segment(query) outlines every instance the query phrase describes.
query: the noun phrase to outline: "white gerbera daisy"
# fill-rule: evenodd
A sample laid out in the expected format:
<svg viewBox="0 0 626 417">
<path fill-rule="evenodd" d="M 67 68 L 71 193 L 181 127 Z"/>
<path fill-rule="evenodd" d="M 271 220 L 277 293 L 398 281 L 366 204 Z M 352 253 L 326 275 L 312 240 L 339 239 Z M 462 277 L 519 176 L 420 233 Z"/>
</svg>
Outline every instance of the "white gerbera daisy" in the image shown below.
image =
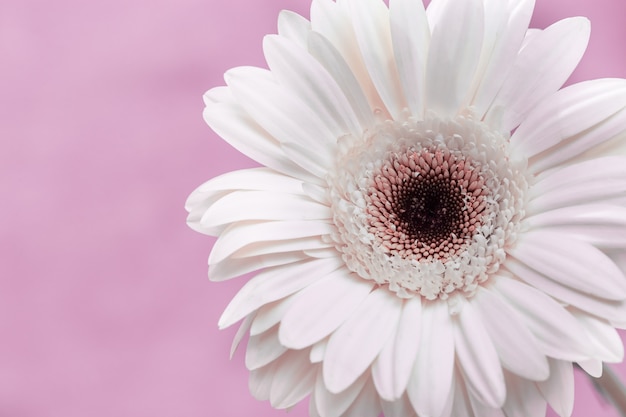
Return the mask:
<svg viewBox="0 0 626 417">
<path fill-rule="evenodd" d="M 528 29 L 534 0 L 433 0 L 427 11 L 419 0 L 358 0 L 313 0 L 310 21 L 289 11 L 279 15 L 279 34 L 265 37 L 264 51 L 270 70 L 247 67 L 227 71 L 227 87 L 214 88 L 205 95 L 207 123 L 230 144 L 266 167 L 230 172 L 201 185 L 188 199 L 189 223 L 195 230 L 219 237 L 209 257 L 209 276 L 216 282 L 259 270 L 242 288 L 220 318 L 220 328 L 244 320 L 233 347 L 249 332 L 246 360 L 253 395 L 286 409 L 310 395 L 311 416 L 401 417 L 498 416 L 543 417 L 548 402 L 562 417 L 571 415 L 573 404 L 573 361 L 592 375 L 600 374 L 603 362 L 621 362 L 624 348 L 614 327 L 626 327 L 626 278 L 611 258 L 626 249 L 626 157 L 614 155 L 626 126 L 626 79 L 601 79 L 560 89 L 579 61 L 590 37 L 587 18 L 567 18 L 543 30 Z"/>
</svg>

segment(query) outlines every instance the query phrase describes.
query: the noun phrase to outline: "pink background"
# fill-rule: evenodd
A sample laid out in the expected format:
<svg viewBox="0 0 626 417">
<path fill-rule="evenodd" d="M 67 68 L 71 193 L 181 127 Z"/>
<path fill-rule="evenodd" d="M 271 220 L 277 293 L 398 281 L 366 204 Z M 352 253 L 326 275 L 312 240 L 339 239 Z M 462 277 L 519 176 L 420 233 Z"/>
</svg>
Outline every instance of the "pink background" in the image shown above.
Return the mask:
<svg viewBox="0 0 626 417">
<path fill-rule="evenodd" d="M 200 183 L 220 173 L 254 164 L 220 141 L 201 120 L 203 91 L 221 84 L 223 71 L 238 65 L 262 65 L 261 36 L 275 32 L 277 11 L 285 7 L 307 15 L 308 0 L 55 0 L 1 0 L 0 5 L 0 347 L 0 417 L 49 417 L 284 416 L 249 395 L 241 350 L 231 362 L 227 356 L 234 329 L 217 331 L 218 316 L 242 282 L 208 283 L 205 263 L 213 240 L 187 229 L 183 207 L 186 196 Z M 626 3 L 622 0 L 538 0 L 535 26 L 542 27 L 565 16 L 588 15 L 593 27 L 590 49 L 573 80 L 610 76 L 626 78 Z M 576 416 L 617 416 L 600 402 L 585 378 L 578 377 Z M 291 417 L 306 416 L 306 405 L 297 406 Z M 626 379 L 626 366 L 618 367 Z"/>
</svg>

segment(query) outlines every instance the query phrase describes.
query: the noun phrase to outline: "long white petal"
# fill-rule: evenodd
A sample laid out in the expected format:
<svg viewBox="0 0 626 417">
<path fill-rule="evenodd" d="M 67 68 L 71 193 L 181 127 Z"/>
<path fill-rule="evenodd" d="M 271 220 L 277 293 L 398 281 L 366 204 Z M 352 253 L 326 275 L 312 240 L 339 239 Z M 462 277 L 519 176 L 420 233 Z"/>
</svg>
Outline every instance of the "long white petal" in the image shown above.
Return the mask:
<svg viewBox="0 0 626 417">
<path fill-rule="evenodd" d="M 350 13 L 347 7 L 342 3 L 337 3 L 331 0 L 313 0 L 311 6 L 311 19 L 312 29 L 328 40 L 341 55 L 358 81 L 361 89 L 366 94 L 366 102 L 371 110 L 375 109 L 384 110 L 386 116 L 388 116 L 385 106 L 372 82 L 371 78 L 357 44 L 357 40 L 355 35 Z"/>
<path fill-rule="evenodd" d="M 310 352 L 309 356 L 309 360 L 313 363 L 319 363 L 323 361 L 327 346 L 329 337 L 326 337 L 313 345 Z"/>
<path fill-rule="evenodd" d="M 555 150 L 561 157 L 560 163 L 583 152 L 592 146 L 596 146 L 610 137 L 599 137 L 595 133 L 594 126 L 609 119 L 619 111 L 626 107 L 626 80 L 620 79 L 599 79 L 579 83 L 566 87 L 545 99 L 532 109 L 511 138 L 512 150 L 524 153 L 529 159 L 553 147 L 558 146 Z M 532 169 L 532 159 L 529 167 Z"/>
<path fill-rule="evenodd" d="M 625 155 L 624 148 L 624 126 L 626 123 L 626 109 L 622 109 L 609 118 L 572 137 L 568 138 L 559 144 L 554 146 L 546 151 L 529 160 L 529 170 L 534 173 L 540 173 L 564 163 L 578 163 L 576 162 L 612 155 Z"/>
<path fill-rule="evenodd" d="M 350 104 L 335 80 L 317 60 L 306 51 L 284 37 L 268 35 L 264 40 L 264 53 L 270 69 L 278 82 L 292 91 L 300 97 L 310 109 L 314 113 L 328 126 L 337 138 L 349 133 L 360 135 L 363 129 L 360 125 Z"/>
<path fill-rule="evenodd" d="M 280 322 L 285 313 L 297 298 L 297 294 L 266 304 L 258 309 L 253 321 L 252 322 L 250 328 L 250 335 L 253 336 L 258 335 L 265 332 Z"/>
<path fill-rule="evenodd" d="M 301 291 L 297 300 L 285 314 L 280 327 L 280 339 L 282 344 L 293 349 L 300 349 L 312 345 L 327 336 L 343 323 L 346 319 L 350 317 L 371 291 L 373 285 L 373 281 L 364 280 L 355 276 L 345 268 L 341 268 L 321 279 L 316 283 Z"/>
<path fill-rule="evenodd" d="M 391 402 L 382 400 L 381 403 L 384 417 L 418 417 L 406 395 L 405 395 L 400 398 L 396 400 Z"/>
<path fill-rule="evenodd" d="M 541 416 L 545 416 L 547 406 L 546 402 L 542 397 L 536 385 L 531 381 L 518 377 L 505 371 L 505 377 L 507 385 L 507 396 L 506 401 L 503 407 L 507 417 L 518 417 Z"/>
<path fill-rule="evenodd" d="M 378 417 L 382 409 L 373 384 L 371 380 L 366 383 L 361 392 L 353 403 L 343 415 L 342 417 Z"/>
<path fill-rule="evenodd" d="M 493 114 L 500 113 L 504 108 L 503 130 L 508 131 L 513 130 L 537 104 L 559 89 L 570 75 L 580 60 L 586 48 L 590 32 L 590 25 L 588 19 L 580 17 L 561 20 L 532 37 L 518 55 L 513 67 L 491 106 L 486 117 L 489 119 Z"/>
<path fill-rule="evenodd" d="M 505 400 L 506 392 L 503 374 L 497 352 L 486 329 L 482 323 L 482 318 L 475 310 L 472 304 L 465 301 L 461 311 L 453 321 L 456 355 L 466 381 L 481 402 L 493 408 L 500 408 Z"/>
<path fill-rule="evenodd" d="M 187 211 L 195 210 L 197 205 L 206 204 L 207 207 L 219 198 L 226 193 L 236 190 L 260 190 L 280 192 L 295 194 L 302 194 L 302 181 L 280 173 L 265 167 L 259 167 L 232 171 L 215 177 L 196 188 L 186 200 L 185 207 Z"/>
<path fill-rule="evenodd" d="M 356 381 L 343 391 L 337 394 L 333 394 L 326 388 L 322 371 L 320 370 L 318 374 L 315 390 L 315 400 L 317 409 L 321 417 L 338 417 L 343 416 L 345 412 L 357 398 L 368 381 L 369 376 L 366 374 L 361 375 Z"/>
<path fill-rule="evenodd" d="M 235 222 L 249 220 L 304 220 L 329 219 L 333 216 L 330 208 L 311 200 L 307 197 L 302 195 L 259 191 L 235 191 L 218 200 L 206 211 L 201 220 L 202 225 L 208 228 Z"/>
<path fill-rule="evenodd" d="M 239 250 L 251 244 L 261 244 L 261 242 L 277 242 L 286 240 L 312 237 L 315 238 L 332 233 L 333 227 L 331 224 L 320 221 L 251 221 L 234 223 L 225 229 L 216 242 L 209 256 L 209 265 L 219 263 Z M 325 247 L 321 241 L 316 247 Z M 306 247 L 306 249 L 311 249 L 311 247 Z"/>
<path fill-rule="evenodd" d="M 229 70 L 224 77 L 237 99 L 256 122 L 260 125 L 282 144 L 295 143 L 306 149 L 309 152 L 298 156 L 309 163 L 313 161 L 327 168 L 333 158 L 333 148 L 337 135 L 320 116 L 312 112 L 310 108 L 296 95 L 277 83 L 270 72 L 259 68 L 247 67 L 240 67 Z M 294 161 L 301 166 L 303 162 Z"/>
<path fill-rule="evenodd" d="M 481 61 L 485 61 L 481 72 L 480 65 L 475 81 L 478 85 L 477 90 L 471 104 L 479 118 L 483 117 L 505 80 L 519 51 L 528 27 L 534 6 L 536 0 L 509 0 L 505 3 L 501 0 L 490 0 L 485 2 L 485 13 L 495 15 L 490 18 L 486 18 L 485 39 Z M 500 15 L 499 7 L 506 7 L 506 12 Z"/>
<path fill-rule="evenodd" d="M 583 205 L 571 206 L 543 212 L 525 219 L 524 223 L 531 229 L 544 229 L 601 247 L 626 248 L 626 208 L 621 206 L 605 204 L 585 204 Z"/>
<path fill-rule="evenodd" d="M 272 168 L 287 175 L 309 181 L 316 181 L 316 178 L 288 159 L 280 149 L 278 140 L 265 130 L 233 99 L 229 101 L 215 101 L 210 97 L 216 88 L 204 94 L 206 106 L 203 112 L 204 120 L 216 133 L 237 150 L 261 164 Z M 231 90 L 227 87 L 218 87 L 218 89 Z"/>
<path fill-rule="evenodd" d="M 475 296 L 470 302 L 480 313 L 485 326 L 500 358 L 504 367 L 525 378 L 533 380 L 545 380 L 549 375 L 549 367 L 546 356 L 542 353 L 538 346 L 535 338 L 517 312 L 510 307 L 503 299 L 484 287 L 479 287 Z"/>
<path fill-rule="evenodd" d="M 247 334 L 255 317 L 255 314 L 250 314 L 243 320 L 238 329 L 233 339 L 231 346 L 229 358 L 232 359 L 242 340 Z"/>
<path fill-rule="evenodd" d="M 451 390 L 453 392 L 452 407 L 450 417 L 462 416 L 475 417 L 480 417 L 473 414 L 473 412 L 469 396 L 466 388 L 463 384 L 462 376 L 459 373 L 459 371 L 455 371 L 452 383 L 454 384 Z"/>
<path fill-rule="evenodd" d="M 424 97 L 426 65 L 430 38 L 430 31 L 424 7 L 422 1 L 404 0 L 390 0 L 389 5 L 390 21 L 393 49 L 402 88 L 411 113 L 419 118 L 423 117 L 424 111 Z"/>
<path fill-rule="evenodd" d="M 284 298 L 302 289 L 342 266 L 343 262 L 339 259 L 328 258 L 330 259 L 316 259 L 267 269 L 258 274 L 244 285 L 234 297 L 224 311 L 218 323 L 220 328 L 228 327 L 265 304 Z"/>
<path fill-rule="evenodd" d="M 446 0 L 440 20 L 432 30 L 426 73 L 426 106 L 440 115 L 453 116 L 457 114 L 463 104 L 467 104 L 472 97 L 468 96 L 479 60 L 482 46 L 484 30 L 484 16 L 482 0 L 466 0 L 461 2 Z"/>
<path fill-rule="evenodd" d="M 318 366 L 311 365 L 308 359 L 306 352 L 290 350 L 277 360 L 276 377 L 273 379 L 270 390 L 270 402 L 273 407 L 281 409 L 288 408 L 294 405 L 303 399 L 314 389 Z"/>
<path fill-rule="evenodd" d="M 572 415 L 574 403 L 574 379 L 573 368 L 571 362 L 550 359 L 550 377 L 548 380 L 536 383 L 539 390 L 549 404 L 560 417 L 569 417 Z"/>
<path fill-rule="evenodd" d="M 524 233 L 514 247 L 508 250 L 509 254 L 529 267 L 558 282 L 581 292 L 605 299 L 618 301 L 626 299 L 626 279 L 621 271 L 607 255 L 590 244 L 573 239 L 571 237 L 546 230 L 535 230 Z"/>
<path fill-rule="evenodd" d="M 381 350 L 398 320 L 401 312 L 402 304 L 400 299 L 384 288 L 379 288 L 368 295 L 348 320 L 341 325 L 331 336 L 326 351 L 323 370 L 325 383 L 329 391 L 337 393 L 348 387 L 369 367 Z"/>
<path fill-rule="evenodd" d="M 211 281 L 223 281 L 265 268 L 270 267 L 289 264 L 295 262 L 311 258 L 301 251 L 294 251 L 292 252 L 281 252 L 255 256 L 248 258 L 227 258 L 220 262 L 209 266 L 208 271 L 208 276 Z"/>
<path fill-rule="evenodd" d="M 275 374 L 278 363 L 278 361 L 274 361 L 268 365 L 250 372 L 249 381 L 249 389 L 252 396 L 258 400 L 269 400 L 270 396 L 270 391 L 273 379 L 275 378 L 276 374 Z"/>
<path fill-rule="evenodd" d="M 527 213 L 531 215 L 558 208 L 589 203 L 596 203 L 626 195 L 626 158 L 621 156 L 609 156 L 585 161 L 549 171 L 539 177 L 539 181 L 530 189 L 530 201 L 527 207 Z"/>
<path fill-rule="evenodd" d="M 278 34 L 281 36 L 294 42 L 306 50 L 308 36 L 311 31 L 311 25 L 308 20 L 294 12 L 287 10 L 283 10 L 279 13 L 278 22 Z"/>
<path fill-rule="evenodd" d="M 418 353 L 408 385 L 407 392 L 412 405 L 419 416 L 440 416 L 446 406 L 452 383 L 454 362 L 454 337 L 452 324 L 448 309 L 447 303 L 438 301 L 423 306 L 422 312 L 420 344 Z"/>
<path fill-rule="evenodd" d="M 589 346 L 582 327 L 575 318 L 558 303 L 543 293 L 527 285 L 503 276 L 496 276 L 492 288 L 496 289 L 512 306 L 520 312 L 525 321 L 527 326 L 535 336 L 541 348 L 547 356 L 572 361 L 588 359 L 589 355 Z"/>
<path fill-rule="evenodd" d="M 276 327 L 258 335 L 249 337 L 249 339 L 246 351 L 245 360 L 245 364 L 248 369 L 251 370 L 260 368 L 275 360 L 288 350 L 287 348 L 281 345 L 278 338 L 278 328 Z"/>
<path fill-rule="evenodd" d="M 358 45 L 366 67 L 374 85 L 391 116 L 396 120 L 402 118 L 402 111 L 406 106 L 406 101 L 403 95 L 393 52 L 389 15 L 388 9 L 381 0 L 346 0 L 345 2 L 349 8 Z"/>
<path fill-rule="evenodd" d="M 333 77 L 342 90 L 344 95 L 349 102 L 361 126 L 368 127 L 374 122 L 373 114 L 364 92 L 355 76 L 345 60 L 333 45 L 324 37 L 314 32 L 309 35 L 308 43 L 309 53 L 316 58 Z"/>
<path fill-rule="evenodd" d="M 380 396 L 387 401 L 392 401 L 401 397 L 406 388 L 418 353 L 420 337 L 421 309 L 421 298 L 415 297 L 404 301 L 400 318 L 393 338 L 390 338 L 372 366 L 372 373 L 374 384 Z"/>
<path fill-rule="evenodd" d="M 595 378 L 598 378 L 602 376 L 603 367 L 602 366 L 602 361 L 598 359 L 587 359 L 589 360 L 579 361 L 577 363 L 582 369 L 584 371 L 589 375 Z"/>
<path fill-rule="evenodd" d="M 624 323 L 626 315 L 626 301 L 612 301 L 592 296 L 578 291 L 569 286 L 563 284 L 553 280 L 528 267 L 512 258 L 508 258 L 506 268 L 521 280 L 556 299 L 601 318 L 605 319 L 611 322 Z"/>
<path fill-rule="evenodd" d="M 618 363 L 622 361 L 624 357 L 624 347 L 619 334 L 613 326 L 605 321 L 581 312 L 573 312 L 575 316 L 584 327 L 588 336 L 594 345 L 596 353 L 596 358 L 606 362 Z"/>
</svg>

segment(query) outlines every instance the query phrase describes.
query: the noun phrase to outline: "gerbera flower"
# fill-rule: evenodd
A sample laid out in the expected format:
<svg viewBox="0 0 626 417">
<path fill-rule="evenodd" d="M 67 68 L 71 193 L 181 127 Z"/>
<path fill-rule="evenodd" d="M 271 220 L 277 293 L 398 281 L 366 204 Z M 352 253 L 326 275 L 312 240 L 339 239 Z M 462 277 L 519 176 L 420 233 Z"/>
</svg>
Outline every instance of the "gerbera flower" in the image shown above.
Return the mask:
<svg viewBox="0 0 626 417">
<path fill-rule="evenodd" d="M 244 320 L 232 348 L 249 332 L 246 356 L 252 394 L 278 408 L 288 408 L 310 395 L 311 416 L 403 417 L 494 416 L 544 416 L 547 402 L 562 416 L 570 416 L 573 405 L 573 361 L 593 376 L 601 373 L 602 362 L 622 361 L 623 347 L 615 328 L 626 326 L 626 279 L 612 259 L 626 249 L 626 157 L 613 155 L 626 126 L 626 80 L 612 79 L 589 81 L 560 89 L 580 60 L 589 39 L 589 21 L 584 18 L 565 19 L 543 30 L 528 29 L 534 0 L 434 0 L 426 11 L 420 0 L 391 0 L 388 8 L 381 0 L 313 0 L 310 21 L 289 11 L 279 15 L 278 34 L 265 37 L 263 47 L 269 70 L 244 66 L 226 72 L 226 84 L 205 94 L 207 123 L 230 144 L 264 166 L 224 174 L 200 186 L 187 200 L 190 227 L 218 238 L 209 257 L 209 277 L 216 282 L 260 270 L 235 296 L 218 323 L 223 328 Z"/>
</svg>

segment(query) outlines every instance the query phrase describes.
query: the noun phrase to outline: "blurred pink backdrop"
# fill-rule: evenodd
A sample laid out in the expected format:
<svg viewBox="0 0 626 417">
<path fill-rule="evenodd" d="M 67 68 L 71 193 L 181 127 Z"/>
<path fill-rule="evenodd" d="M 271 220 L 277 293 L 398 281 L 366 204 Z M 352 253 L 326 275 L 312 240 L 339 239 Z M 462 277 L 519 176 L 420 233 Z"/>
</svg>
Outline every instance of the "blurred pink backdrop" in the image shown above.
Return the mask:
<svg viewBox="0 0 626 417">
<path fill-rule="evenodd" d="M 0 417 L 50 417 L 281 416 L 286 414 L 250 397 L 241 350 L 231 362 L 227 355 L 235 329 L 217 331 L 218 316 L 242 282 L 210 283 L 206 278 L 206 261 L 213 239 L 191 231 L 185 224 L 184 200 L 197 185 L 220 173 L 254 164 L 221 141 L 202 121 L 202 92 L 221 83 L 223 71 L 238 65 L 264 66 L 261 48 L 262 35 L 275 32 L 277 12 L 284 7 L 308 16 L 309 0 L 119 0 L 97 1 L 65 0 L 3 0 L 0 5 L 0 286 Z M 543 27 L 566 16 L 585 15 L 592 20 L 592 38 L 587 54 L 571 81 L 603 77 L 626 77 L 626 2 L 619 0 L 538 0 L 534 27 Z M 585 377 L 578 374 L 575 416 L 618 416 L 600 400 Z M 293 417 L 307 416 L 305 403 L 289 413 Z M 626 379 L 626 367 L 620 364 L 619 371 Z"/>
</svg>

